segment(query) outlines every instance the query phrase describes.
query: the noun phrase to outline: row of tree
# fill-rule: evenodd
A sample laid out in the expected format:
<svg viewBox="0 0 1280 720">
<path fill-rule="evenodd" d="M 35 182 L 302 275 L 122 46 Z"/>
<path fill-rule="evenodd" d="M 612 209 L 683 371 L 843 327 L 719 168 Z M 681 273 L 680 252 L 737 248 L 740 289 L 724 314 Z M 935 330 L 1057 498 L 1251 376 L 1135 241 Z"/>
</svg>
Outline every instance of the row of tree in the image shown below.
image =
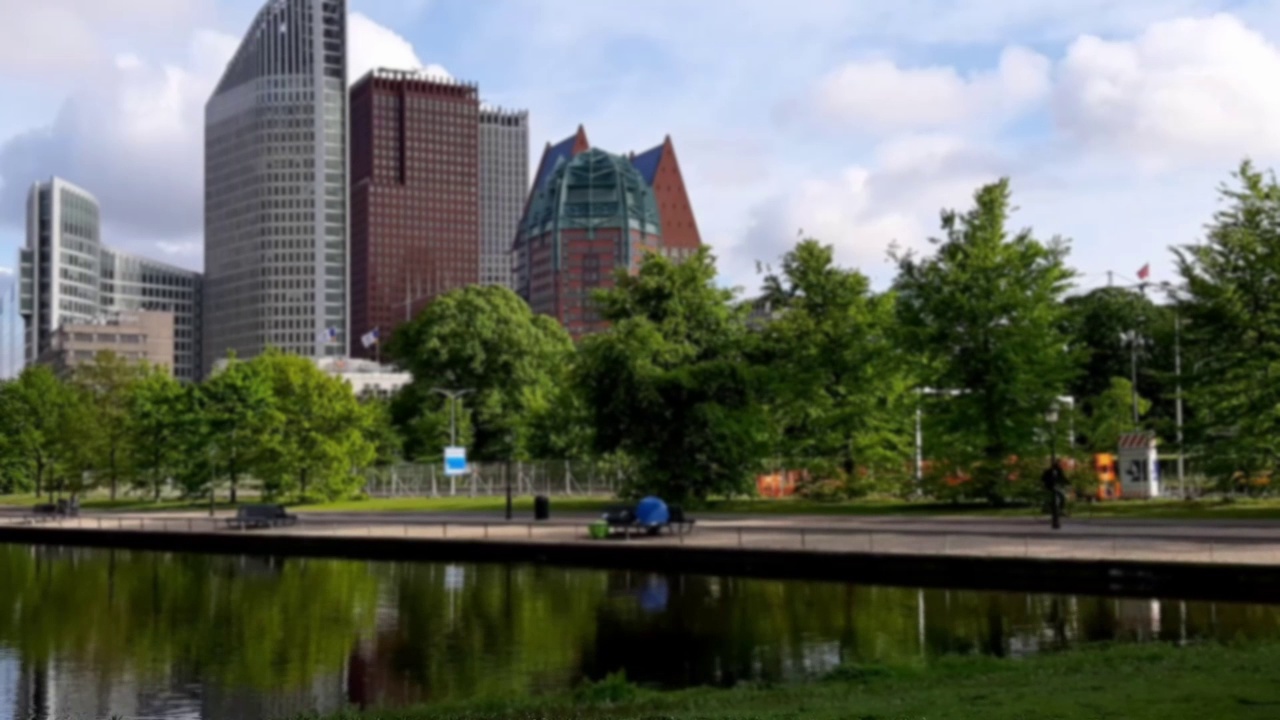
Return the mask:
<svg viewBox="0 0 1280 720">
<path fill-rule="evenodd" d="M 409 457 L 438 458 L 449 406 L 432 388 L 471 389 L 463 416 L 471 452 L 478 458 L 610 456 L 629 466 L 639 487 L 675 497 L 748 493 L 758 472 L 779 467 L 810 470 L 817 486 L 839 494 L 918 490 L 913 459 L 917 410 L 923 417 L 929 489 L 999 500 L 1039 491 L 1035 482 L 1009 483 L 1010 478 L 1038 476 L 1055 441 L 1059 451 L 1114 451 L 1120 433 L 1149 428 L 1176 446 L 1175 412 L 1181 383 L 1186 414 L 1185 449 L 1200 469 L 1229 484 L 1267 476 L 1277 457 L 1272 445 L 1280 438 L 1280 398 L 1271 377 L 1280 329 L 1280 194 L 1275 179 L 1245 163 L 1221 192 L 1225 203 L 1201 243 L 1174 249 L 1182 282 L 1167 286 L 1080 288 L 1068 261 L 1069 243 L 1012 226 L 1010 185 L 1005 180 L 978 189 L 969 210 L 944 212 L 933 253 L 894 253 L 898 274 L 889 290 L 876 293 L 863 273 L 835 265 L 831 246 L 803 240 L 764 279 L 761 295 L 750 303 L 717 285 L 713 258 L 705 251 L 678 265 L 656 255 L 596 299 L 611 328 L 574 346 L 562 329 L 501 288 L 467 288 L 435 302 L 394 337 L 389 353 L 414 373 L 414 385 L 393 403 L 394 423 L 407 431 Z M 1062 420 L 1050 426 L 1046 411 L 1057 404 Z M 970 479 L 957 490 L 941 480 L 959 476 Z"/>
<path fill-rule="evenodd" d="M 30 366 L 14 381 L 0 384 L 0 492 L 77 493 L 91 487 L 107 488 L 113 501 L 123 488 L 158 498 L 165 489 L 174 485 L 186 496 L 197 497 L 225 484 L 233 501 L 242 482 L 251 478 L 267 495 L 335 498 L 358 492 L 363 486 L 363 468 L 398 451 L 384 403 L 358 401 L 344 382 L 325 373 L 307 359 L 270 352 L 247 362 L 231 361 L 224 370 L 200 385 L 183 385 L 161 368 L 127 362 L 108 352 L 60 377 L 44 366 Z"/>
<path fill-rule="evenodd" d="M 1224 204 L 1201 243 L 1174 249 L 1181 279 L 1169 304 L 1155 304 L 1142 288 L 1106 287 L 1083 293 L 1068 262 L 1069 243 L 1010 226 L 1011 196 L 1007 180 L 981 187 L 968 210 L 944 212 L 931 254 L 894 253 L 898 274 L 890 289 L 877 293 L 865 275 L 834 263 L 832 248 L 810 238 L 795 245 L 751 302 L 717 285 L 713 258 L 705 250 L 679 264 L 655 255 L 594 298 L 610 329 L 575 345 L 563 328 L 503 287 L 470 287 L 449 293 L 396 332 L 386 350 L 414 381 L 388 404 L 358 402 L 346 386 L 305 360 L 272 353 L 230 367 L 201 385 L 184 387 L 162 374 L 103 357 L 64 381 L 37 367 L 0 389 L 0 490 L 91 483 L 116 489 L 123 480 L 158 492 L 169 478 L 193 495 L 224 479 L 233 487 L 251 476 L 269 493 L 338 496 L 359 490 L 362 469 L 376 462 L 438 462 L 456 421 L 458 440 L 475 460 L 598 458 L 627 471 L 635 489 L 680 498 L 749 493 L 759 472 L 780 467 L 809 470 L 810 491 L 844 496 L 875 491 L 957 493 L 1000 501 L 1036 489 L 1034 482 L 1008 482 L 1038 474 L 1051 450 L 1113 451 L 1119 434 L 1135 429 L 1134 405 L 1143 425 L 1176 442 L 1175 418 L 1180 386 L 1186 418 L 1185 448 L 1201 469 L 1228 484 L 1270 477 L 1280 436 L 1280 390 L 1272 378 L 1280 345 L 1280 185 L 1246 163 L 1222 191 Z M 928 483 L 916 483 L 914 455 L 917 417 L 923 417 Z M 1065 396 L 1073 398 L 1058 425 L 1048 425 L 1045 413 Z"/>
</svg>

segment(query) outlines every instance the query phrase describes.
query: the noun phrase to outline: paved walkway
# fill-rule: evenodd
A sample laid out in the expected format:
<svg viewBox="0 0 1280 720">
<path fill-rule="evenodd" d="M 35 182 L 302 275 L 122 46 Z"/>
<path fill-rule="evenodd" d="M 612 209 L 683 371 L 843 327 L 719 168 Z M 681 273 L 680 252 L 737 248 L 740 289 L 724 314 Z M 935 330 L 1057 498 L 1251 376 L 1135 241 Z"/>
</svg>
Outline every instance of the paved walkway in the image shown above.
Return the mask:
<svg viewBox="0 0 1280 720">
<path fill-rule="evenodd" d="M 621 548 L 644 545 L 789 550 L 821 552 L 892 554 L 896 553 L 1002 557 L 1025 557 L 1280 565 L 1280 523 L 1248 522 L 1197 522 L 1142 520 L 1068 519 L 1060 531 L 1050 529 L 1046 520 L 1034 518 L 939 517 L 715 516 L 702 517 L 691 534 L 613 540 Z M 525 515 L 509 522 L 500 515 L 480 513 L 304 513 L 296 527 L 258 532 L 347 537 L 376 537 L 442 541 L 475 540 L 563 543 L 591 542 L 586 529 L 594 515 L 560 515 L 547 522 L 534 523 Z M 211 520 L 206 512 L 134 513 L 88 513 L 80 518 L 42 525 L 74 529 L 144 530 L 154 532 L 225 532 L 226 512 Z M 21 523 L 21 514 L 0 513 L 0 524 Z"/>
</svg>

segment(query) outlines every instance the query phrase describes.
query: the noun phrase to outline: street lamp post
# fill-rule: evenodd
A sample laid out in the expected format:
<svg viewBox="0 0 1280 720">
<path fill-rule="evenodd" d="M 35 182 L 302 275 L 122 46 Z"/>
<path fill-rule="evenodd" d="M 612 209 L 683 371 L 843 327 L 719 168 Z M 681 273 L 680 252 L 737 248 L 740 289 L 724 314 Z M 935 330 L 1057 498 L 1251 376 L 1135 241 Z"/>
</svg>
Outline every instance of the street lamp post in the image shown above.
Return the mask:
<svg viewBox="0 0 1280 720">
<path fill-rule="evenodd" d="M 457 446 L 456 431 L 456 405 L 458 399 L 474 390 L 466 389 L 457 390 L 442 388 L 432 388 L 431 392 L 440 394 L 446 397 L 450 400 L 450 445 L 455 447 Z"/>
</svg>

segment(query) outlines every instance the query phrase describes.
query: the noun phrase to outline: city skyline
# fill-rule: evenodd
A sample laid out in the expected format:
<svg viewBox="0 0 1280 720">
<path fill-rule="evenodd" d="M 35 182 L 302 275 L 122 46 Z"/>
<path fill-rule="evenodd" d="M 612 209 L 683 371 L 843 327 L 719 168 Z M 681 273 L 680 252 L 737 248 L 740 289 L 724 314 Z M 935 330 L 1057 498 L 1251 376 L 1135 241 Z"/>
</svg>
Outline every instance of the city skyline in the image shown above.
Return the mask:
<svg viewBox="0 0 1280 720">
<path fill-rule="evenodd" d="M 899 8 L 859 2 L 751 6 L 710 0 L 691 13 L 657 0 L 625 13 L 605 6 L 567 13 L 557 2 L 480 6 L 440 0 L 422 7 L 352 0 L 352 66 L 436 66 L 484 85 L 494 104 L 530 109 L 531 153 L 581 121 L 604 147 L 638 147 L 656 132 L 670 132 L 681 144 L 683 169 L 706 243 L 720 256 L 725 284 L 757 285 L 754 261 L 773 262 L 800 229 L 835 245 L 840 262 L 867 270 L 881 287 L 893 270 L 884 257 L 891 241 L 926 250 L 941 207 L 963 207 L 974 188 L 1000 174 L 1012 175 L 1019 224 L 1072 238 L 1082 286 L 1104 285 L 1107 270 L 1124 273 L 1151 262 L 1154 278 L 1170 276 L 1167 245 L 1194 242 L 1213 210 L 1212 190 L 1246 153 L 1266 167 L 1280 159 L 1276 105 L 1266 100 L 1277 63 L 1280 13 L 1271 2 L 1198 0 L 1176 5 L 1139 0 L 1120 14 L 1095 3 L 1027 3 L 1016 16 L 993 15 L 989 5 L 928 1 Z M 108 233 L 120 247 L 199 268 L 199 124 L 194 114 L 259 4 L 242 0 L 176 0 L 160 10 L 164 23 L 138 23 L 131 13 L 107 14 L 85 5 L 84 46 L 39 66 L 0 63 L 0 91 L 14 99 L 0 116 L 0 259 L 20 244 L 20 197 L 29 179 L 55 173 L 90 187 L 113 180 L 102 199 L 114 219 Z M 20 12 L 14 19 L 26 36 L 40 37 L 38 18 Z M 1191 112 L 1171 123 L 1175 108 L 1225 108 L 1223 113 Z M 1115 98 L 1089 93 L 1092 87 L 1120 87 Z M 119 177 L 120 157 L 139 171 Z M 182 71 L 166 89 L 165 66 Z M 90 82 L 74 82 L 68 67 Z"/>
</svg>

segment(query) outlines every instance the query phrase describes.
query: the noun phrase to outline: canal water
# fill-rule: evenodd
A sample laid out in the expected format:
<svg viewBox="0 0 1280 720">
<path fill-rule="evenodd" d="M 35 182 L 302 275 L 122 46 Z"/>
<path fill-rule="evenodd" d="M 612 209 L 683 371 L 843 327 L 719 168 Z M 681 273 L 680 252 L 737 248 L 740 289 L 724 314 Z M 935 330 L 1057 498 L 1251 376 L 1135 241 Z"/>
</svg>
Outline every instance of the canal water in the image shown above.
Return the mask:
<svg viewBox="0 0 1280 720">
<path fill-rule="evenodd" d="M 1019 657 L 1097 641 L 1170 642 L 1280 637 L 1280 606 L 879 587 L 862 585 L 497 565 L 387 563 L 293 558 L 259 558 L 0 545 L 0 720 L 107 717 L 236 720 L 334 712 L 350 707 L 383 708 L 560 691 L 622 669 L 633 682 L 664 688 L 799 679 L 823 674 L 841 663 L 891 662 L 952 653 Z"/>
</svg>

